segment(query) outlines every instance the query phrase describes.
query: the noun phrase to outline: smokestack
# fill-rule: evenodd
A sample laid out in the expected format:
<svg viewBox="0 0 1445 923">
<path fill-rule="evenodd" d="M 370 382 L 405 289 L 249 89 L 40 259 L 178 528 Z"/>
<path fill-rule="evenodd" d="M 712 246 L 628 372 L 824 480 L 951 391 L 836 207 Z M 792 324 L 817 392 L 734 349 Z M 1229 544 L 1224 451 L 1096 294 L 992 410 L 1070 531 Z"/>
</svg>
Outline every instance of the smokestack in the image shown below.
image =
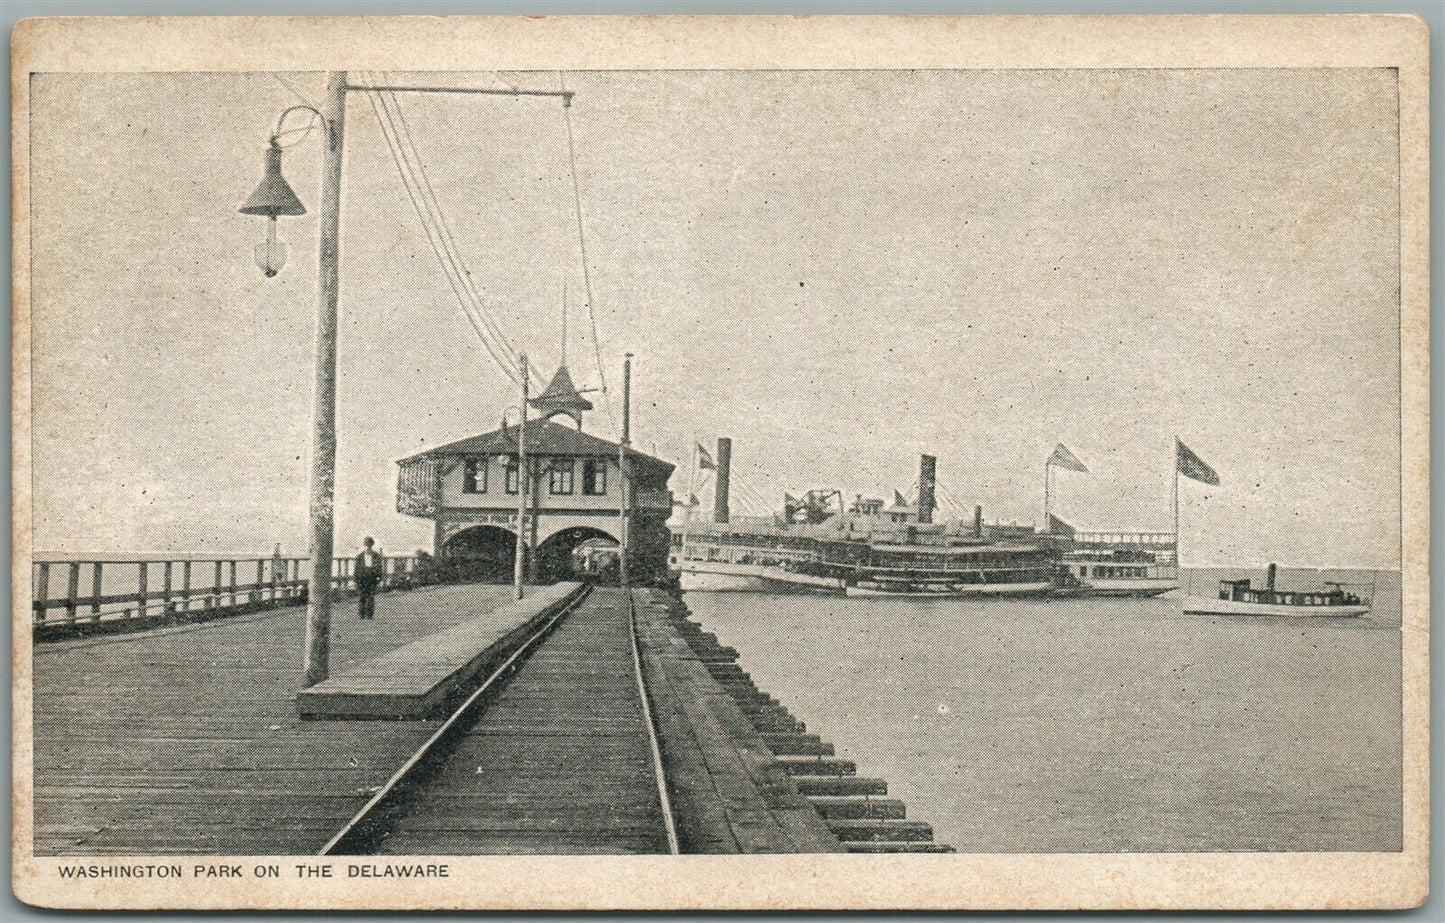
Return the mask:
<svg viewBox="0 0 1445 923">
<path fill-rule="evenodd" d="M 1270 563 L 1267 568 L 1266 579 L 1266 588 L 1271 591 L 1275 589 L 1277 572 L 1277 565 L 1274 563 Z"/>
<path fill-rule="evenodd" d="M 730 461 L 731 451 L 731 439 L 727 437 L 719 437 L 717 441 L 716 466 L 714 522 L 726 524 L 729 520 Z"/>
<path fill-rule="evenodd" d="M 983 507 L 976 504 L 974 512 L 974 531 L 977 536 L 983 537 Z"/>
<path fill-rule="evenodd" d="M 918 522 L 922 524 L 932 523 L 935 504 L 936 457 L 923 453 L 920 460 L 920 467 L 918 501 Z"/>
</svg>

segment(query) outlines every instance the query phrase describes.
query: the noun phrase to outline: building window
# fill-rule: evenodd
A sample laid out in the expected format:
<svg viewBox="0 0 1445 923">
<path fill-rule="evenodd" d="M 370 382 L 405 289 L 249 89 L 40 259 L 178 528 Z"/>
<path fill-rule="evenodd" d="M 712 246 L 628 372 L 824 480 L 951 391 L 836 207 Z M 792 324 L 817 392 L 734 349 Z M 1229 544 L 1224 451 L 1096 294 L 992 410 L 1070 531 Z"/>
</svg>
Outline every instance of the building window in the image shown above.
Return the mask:
<svg viewBox="0 0 1445 923">
<path fill-rule="evenodd" d="M 507 462 L 505 469 L 504 485 L 505 493 L 514 495 L 518 493 L 518 464 L 516 456 L 509 456 Z"/>
<path fill-rule="evenodd" d="M 600 496 L 607 494 L 607 464 L 605 459 L 589 458 L 583 461 L 583 493 L 587 495 Z"/>
<path fill-rule="evenodd" d="M 463 476 L 463 493 L 470 494 L 483 494 L 487 492 L 488 460 L 485 456 L 484 457 L 468 458 L 464 461 Z"/>
<path fill-rule="evenodd" d="M 549 486 L 551 495 L 571 495 L 574 491 L 574 476 L 575 460 L 571 458 L 555 458 L 552 463 L 550 471 Z"/>
</svg>

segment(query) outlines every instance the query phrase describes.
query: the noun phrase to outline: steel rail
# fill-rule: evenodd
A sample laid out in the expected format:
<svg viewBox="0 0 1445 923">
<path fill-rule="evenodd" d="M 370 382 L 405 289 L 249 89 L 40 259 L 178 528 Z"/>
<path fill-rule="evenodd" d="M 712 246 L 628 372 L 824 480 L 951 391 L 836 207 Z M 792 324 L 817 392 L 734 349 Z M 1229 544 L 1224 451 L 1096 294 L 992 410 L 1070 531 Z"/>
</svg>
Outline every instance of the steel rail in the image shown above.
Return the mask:
<svg viewBox="0 0 1445 923">
<path fill-rule="evenodd" d="M 521 644 L 486 679 L 388 780 L 373 796 L 316 854 L 321 856 L 339 854 L 334 851 L 350 837 L 356 835 L 376 809 L 395 795 L 412 772 L 432 755 L 439 745 L 453 733 L 468 714 L 499 682 L 522 657 L 527 652 L 590 595 L 592 589 L 588 588 L 563 607 L 557 613 Z"/>
<path fill-rule="evenodd" d="M 670 855 L 679 855 L 681 851 L 670 800 L 664 766 L 643 672 L 637 635 L 636 613 L 631 589 L 625 587 L 629 630 L 635 678 L 647 731 L 652 763 Z"/>
</svg>

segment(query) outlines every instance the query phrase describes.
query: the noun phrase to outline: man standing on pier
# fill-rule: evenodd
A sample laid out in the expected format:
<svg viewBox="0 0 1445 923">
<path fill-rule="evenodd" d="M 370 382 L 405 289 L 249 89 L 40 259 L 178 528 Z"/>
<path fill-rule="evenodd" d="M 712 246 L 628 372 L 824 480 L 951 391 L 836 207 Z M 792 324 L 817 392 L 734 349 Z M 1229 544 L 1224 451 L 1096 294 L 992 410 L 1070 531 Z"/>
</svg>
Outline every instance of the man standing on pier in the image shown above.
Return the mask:
<svg viewBox="0 0 1445 923">
<path fill-rule="evenodd" d="M 364 550 L 355 558 L 355 578 L 359 596 L 359 618 L 370 619 L 374 618 L 375 594 L 384 574 L 384 557 L 374 550 L 374 539 L 368 536 L 364 541 Z"/>
</svg>

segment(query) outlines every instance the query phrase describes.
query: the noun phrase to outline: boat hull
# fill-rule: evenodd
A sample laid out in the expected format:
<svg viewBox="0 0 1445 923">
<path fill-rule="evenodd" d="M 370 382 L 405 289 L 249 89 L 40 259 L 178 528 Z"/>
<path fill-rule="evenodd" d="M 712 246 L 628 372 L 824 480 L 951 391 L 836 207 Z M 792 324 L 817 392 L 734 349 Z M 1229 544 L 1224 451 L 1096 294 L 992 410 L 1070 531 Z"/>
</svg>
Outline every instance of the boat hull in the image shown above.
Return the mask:
<svg viewBox="0 0 1445 923">
<path fill-rule="evenodd" d="M 680 584 L 685 591 L 712 592 L 742 592 L 791 594 L 806 593 L 824 593 L 836 595 L 843 593 L 843 581 L 792 572 L 775 566 L 689 561 L 679 571 Z"/>
<path fill-rule="evenodd" d="M 767 583 L 759 576 L 743 574 L 732 574 L 683 570 L 680 575 L 680 585 L 684 591 L 697 592 L 768 592 Z"/>
<path fill-rule="evenodd" d="M 1048 581 L 1037 582 L 939 586 L 938 588 L 916 589 L 892 589 L 880 587 L 867 587 L 849 584 L 845 594 L 850 597 L 898 597 L 921 598 L 994 598 L 1043 595 L 1052 588 Z"/>
<path fill-rule="evenodd" d="M 1372 607 L 1367 604 L 1329 606 L 1308 606 L 1250 602 L 1193 596 L 1187 596 L 1184 601 L 1183 610 L 1186 614 L 1254 616 L 1304 618 L 1353 618 L 1367 615 Z"/>
<path fill-rule="evenodd" d="M 1079 595 L 1089 597 L 1131 597 L 1136 598 L 1157 596 L 1179 588 L 1179 581 L 1172 579 L 1098 579 L 1085 581 L 1085 585 Z"/>
</svg>

